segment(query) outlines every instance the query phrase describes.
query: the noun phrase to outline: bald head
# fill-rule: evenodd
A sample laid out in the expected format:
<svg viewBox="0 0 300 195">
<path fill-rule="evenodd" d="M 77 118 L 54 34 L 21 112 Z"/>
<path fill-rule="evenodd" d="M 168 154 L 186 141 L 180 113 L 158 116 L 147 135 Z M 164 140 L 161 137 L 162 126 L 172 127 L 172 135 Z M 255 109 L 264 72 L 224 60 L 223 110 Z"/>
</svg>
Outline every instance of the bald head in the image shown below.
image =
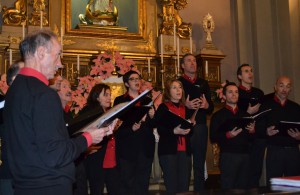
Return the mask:
<svg viewBox="0 0 300 195">
<path fill-rule="evenodd" d="M 288 96 L 292 88 L 292 82 L 290 78 L 286 76 L 280 76 L 277 80 L 275 85 L 274 87 L 275 91 L 275 95 L 282 101 L 286 101 L 284 100 L 288 99 Z"/>
</svg>

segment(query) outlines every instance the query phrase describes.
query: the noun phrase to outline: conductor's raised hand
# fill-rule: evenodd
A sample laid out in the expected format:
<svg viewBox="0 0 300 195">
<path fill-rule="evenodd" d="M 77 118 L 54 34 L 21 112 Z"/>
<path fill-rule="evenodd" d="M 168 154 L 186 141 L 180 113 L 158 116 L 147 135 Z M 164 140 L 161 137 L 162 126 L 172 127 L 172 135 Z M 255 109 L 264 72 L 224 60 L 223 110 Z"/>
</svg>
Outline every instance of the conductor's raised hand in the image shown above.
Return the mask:
<svg viewBox="0 0 300 195">
<path fill-rule="evenodd" d="M 192 129 L 183 129 L 181 128 L 181 124 L 179 125 L 178 126 L 174 128 L 174 134 L 183 135 L 187 135 L 190 131 Z"/>
<path fill-rule="evenodd" d="M 189 95 L 188 95 L 186 99 L 186 100 L 185 104 L 187 108 L 192 109 L 196 109 L 200 107 L 201 103 L 201 102 L 200 98 L 196 98 L 192 100 L 188 99 L 190 98 Z"/>
</svg>

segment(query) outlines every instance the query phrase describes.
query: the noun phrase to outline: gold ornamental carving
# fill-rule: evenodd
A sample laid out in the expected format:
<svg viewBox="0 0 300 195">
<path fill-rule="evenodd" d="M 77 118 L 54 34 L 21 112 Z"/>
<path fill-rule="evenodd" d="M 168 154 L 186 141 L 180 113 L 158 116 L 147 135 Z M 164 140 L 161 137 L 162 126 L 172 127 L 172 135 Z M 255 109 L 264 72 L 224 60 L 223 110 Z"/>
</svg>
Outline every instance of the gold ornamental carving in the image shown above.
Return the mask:
<svg viewBox="0 0 300 195">
<path fill-rule="evenodd" d="M 36 26 L 39 26 L 42 22 L 42 26 L 48 26 L 48 24 L 49 24 L 47 11 L 48 5 L 45 1 L 46 0 L 33 0 L 28 4 L 32 6 L 33 11 L 31 13 L 31 18 L 29 20 L 29 24 Z"/>
<path fill-rule="evenodd" d="M 156 52 L 154 46 L 153 31 L 151 30 L 148 36 L 148 40 L 146 45 L 140 45 L 136 46 L 136 48 L 150 52 Z"/>
<path fill-rule="evenodd" d="M 213 32 L 215 28 L 215 24 L 212 16 L 208 13 L 203 19 L 202 25 L 203 27 L 203 29 L 206 34 L 206 43 L 205 47 L 208 48 L 215 49 L 215 47 L 212 41 L 212 37 L 211 35 Z"/>
<path fill-rule="evenodd" d="M 19 26 L 20 25 L 24 22 L 26 22 L 26 1 L 24 0 L 18 0 L 14 2 L 14 7 L 12 7 L 8 8 L 4 6 L 3 9 L 3 20 L 4 24 L 9 25 Z"/>
<path fill-rule="evenodd" d="M 192 27 L 191 23 L 187 23 L 182 21 L 182 19 L 179 14 L 179 10 L 181 10 L 185 8 L 187 4 L 187 0 L 162 0 L 162 13 L 158 15 L 162 18 L 162 25 L 160 31 L 161 34 L 170 35 L 174 35 L 174 23 L 176 26 L 175 32 L 180 38 L 184 39 L 188 39 L 191 35 L 192 31 Z"/>
<path fill-rule="evenodd" d="M 102 42 L 104 41 L 102 41 L 97 43 L 96 46 L 102 48 L 104 50 L 108 50 L 115 51 L 119 50 L 119 46 L 117 46 L 115 45 L 115 41 L 113 40 L 109 41 Z"/>
</svg>

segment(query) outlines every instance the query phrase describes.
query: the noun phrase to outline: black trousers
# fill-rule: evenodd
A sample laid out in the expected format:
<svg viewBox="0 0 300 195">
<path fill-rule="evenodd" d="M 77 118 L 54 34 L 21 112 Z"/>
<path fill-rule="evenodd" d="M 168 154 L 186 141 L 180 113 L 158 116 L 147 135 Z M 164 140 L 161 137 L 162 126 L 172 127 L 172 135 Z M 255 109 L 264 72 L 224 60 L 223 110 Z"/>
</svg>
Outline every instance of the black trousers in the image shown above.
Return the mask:
<svg viewBox="0 0 300 195">
<path fill-rule="evenodd" d="M 95 153 L 88 155 L 85 161 L 85 166 L 87 174 L 87 178 L 89 183 L 90 191 L 90 195 L 102 195 L 104 190 L 104 186 L 106 185 L 107 190 L 110 195 L 116 195 L 120 194 L 119 192 L 120 184 L 119 180 L 120 178 L 119 173 L 116 167 L 114 168 L 109 168 L 107 169 L 103 168 L 103 163 L 105 152 L 100 150 Z M 104 149 L 106 148 L 102 148 L 102 150 Z"/>
<path fill-rule="evenodd" d="M 249 154 L 237 153 L 221 153 L 220 158 L 221 183 L 221 188 L 224 189 L 247 189 L 248 187 L 249 161 Z"/>
<path fill-rule="evenodd" d="M 153 158 L 147 157 L 141 152 L 138 155 L 136 160 L 129 160 L 120 158 L 119 161 L 119 165 L 118 163 L 120 173 L 121 183 L 120 188 L 121 186 L 120 193 L 123 195 L 143 195 L 148 194 L 149 188 L 149 183 L 152 167 Z"/>
<path fill-rule="evenodd" d="M 62 179 L 59 185 L 52 186 L 40 188 L 30 189 L 22 189 L 16 188 L 15 191 L 14 195 L 72 195 L 72 183 L 73 182 Z"/>
<path fill-rule="evenodd" d="M 84 157 L 81 156 L 81 158 L 76 160 L 75 163 L 75 178 L 76 180 L 74 184 L 73 182 L 73 195 L 88 195 L 88 191 L 87 180 L 85 167 L 84 162 L 85 161 Z"/>
<path fill-rule="evenodd" d="M 189 191 L 189 184 L 191 168 L 191 157 L 185 154 L 187 153 L 183 152 L 177 152 L 177 154 L 173 155 L 163 155 L 159 156 L 159 160 L 163 173 L 164 183 L 166 188 L 167 194 L 174 194 L 178 193 L 187 192 Z"/>
<path fill-rule="evenodd" d="M 251 188 L 255 188 L 259 187 L 259 181 L 261 177 L 262 174 L 263 164 L 266 148 L 266 140 L 264 139 L 255 139 L 251 145 L 250 150 L 250 165 L 249 170 L 250 168 L 249 177 L 249 187 Z"/>
<path fill-rule="evenodd" d="M 288 176 L 295 176 L 300 175 L 300 155 L 299 148 L 297 147 L 289 147 L 277 146 L 269 145 L 267 148 L 266 165 L 267 181 L 269 182 L 271 178 L 275 177 Z"/>
<path fill-rule="evenodd" d="M 204 169 L 206 157 L 207 148 L 208 136 L 208 129 L 206 125 L 204 124 L 196 124 L 193 130 L 193 134 L 191 138 L 191 142 L 193 159 L 193 164 L 194 184 L 194 191 L 197 192 L 204 190 L 205 184 L 205 178 L 204 173 L 205 169 Z"/>
</svg>

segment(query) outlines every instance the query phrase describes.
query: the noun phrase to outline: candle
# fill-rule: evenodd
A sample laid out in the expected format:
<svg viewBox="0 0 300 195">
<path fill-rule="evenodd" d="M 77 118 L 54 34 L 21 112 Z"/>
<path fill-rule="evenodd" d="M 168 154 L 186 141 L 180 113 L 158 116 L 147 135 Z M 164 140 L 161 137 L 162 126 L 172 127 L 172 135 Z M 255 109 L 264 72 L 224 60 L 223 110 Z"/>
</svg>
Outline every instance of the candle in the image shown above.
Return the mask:
<svg viewBox="0 0 300 195">
<path fill-rule="evenodd" d="M 9 54 L 9 62 L 11 66 L 12 64 L 12 49 L 10 49 Z"/>
<path fill-rule="evenodd" d="M 80 73 L 80 57 L 81 56 L 77 55 L 77 65 L 78 77 Z"/>
<path fill-rule="evenodd" d="M 174 22 L 173 29 L 173 40 L 174 38 L 173 42 L 174 40 L 173 47 L 174 52 L 176 48 L 176 26 Z"/>
<path fill-rule="evenodd" d="M 205 75 L 208 75 L 208 61 L 206 59 L 205 64 Z"/>
<path fill-rule="evenodd" d="M 190 36 L 190 41 L 189 39 L 190 43 L 190 52 L 192 55 L 193 50 L 192 52 L 192 36 Z"/>
<path fill-rule="evenodd" d="M 161 37 L 160 41 L 161 51 L 161 63 L 163 66 L 163 55 L 164 51 L 163 42 L 163 36 L 161 33 L 160 37 Z"/>
<path fill-rule="evenodd" d="M 61 27 L 61 58 L 63 58 L 63 27 Z"/>
<path fill-rule="evenodd" d="M 148 72 L 150 75 L 150 57 L 147 58 L 148 62 Z"/>
<path fill-rule="evenodd" d="M 180 65 L 179 52 L 179 37 L 177 37 L 177 60 L 178 72 L 177 72 L 178 74 L 180 69 Z"/>
<path fill-rule="evenodd" d="M 23 22 L 22 25 L 22 40 L 24 40 L 25 36 L 25 22 Z"/>
<path fill-rule="evenodd" d="M 43 11 L 40 11 L 40 27 L 42 30 L 43 26 Z"/>
</svg>

